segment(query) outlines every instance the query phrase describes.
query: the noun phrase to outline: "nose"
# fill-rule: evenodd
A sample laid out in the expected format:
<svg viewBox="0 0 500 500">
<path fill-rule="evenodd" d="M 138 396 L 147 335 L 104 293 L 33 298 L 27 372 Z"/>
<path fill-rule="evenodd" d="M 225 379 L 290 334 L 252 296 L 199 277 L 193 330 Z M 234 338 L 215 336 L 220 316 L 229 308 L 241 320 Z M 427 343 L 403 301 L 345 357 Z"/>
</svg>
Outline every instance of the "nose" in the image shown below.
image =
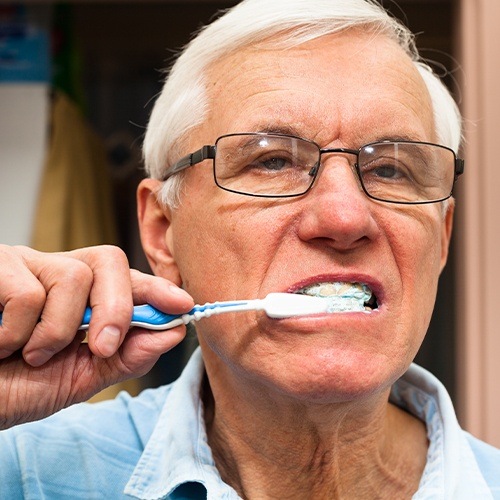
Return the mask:
<svg viewBox="0 0 500 500">
<path fill-rule="evenodd" d="M 354 160 L 350 155 L 335 155 L 326 155 L 324 159 L 319 173 L 312 190 L 304 197 L 305 207 L 299 223 L 299 237 L 305 241 L 322 239 L 337 250 L 344 251 L 356 248 L 376 238 L 379 233 L 379 229 L 376 221 L 373 216 L 373 209 L 376 202 L 372 201 L 364 194 L 352 164 Z"/>
</svg>

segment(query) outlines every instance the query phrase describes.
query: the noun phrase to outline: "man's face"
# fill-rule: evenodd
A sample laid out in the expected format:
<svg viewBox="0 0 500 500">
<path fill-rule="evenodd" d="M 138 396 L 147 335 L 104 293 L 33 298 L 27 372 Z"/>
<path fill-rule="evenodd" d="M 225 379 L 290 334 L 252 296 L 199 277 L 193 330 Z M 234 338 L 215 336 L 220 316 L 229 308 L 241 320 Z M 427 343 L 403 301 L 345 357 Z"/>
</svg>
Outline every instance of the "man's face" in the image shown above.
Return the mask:
<svg viewBox="0 0 500 500">
<path fill-rule="evenodd" d="M 331 282 L 365 283 L 377 294 L 378 309 L 370 313 L 345 313 L 272 320 L 262 313 L 253 312 L 218 316 L 200 321 L 197 326 L 208 369 L 257 384 L 281 394 L 316 401 L 343 401 L 384 390 L 407 368 L 417 351 L 426 332 L 434 303 L 439 273 L 445 263 L 451 227 L 451 211 L 443 218 L 442 205 L 403 206 L 372 201 L 362 192 L 349 164 L 353 158 L 342 155 L 325 155 L 322 171 L 311 191 L 303 197 L 278 200 L 252 198 L 223 191 L 214 185 L 210 160 L 188 170 L 182 204 L 173 214 L 167 237 L 185 287 L 197 302 L 265 297 L 269 292 L 295 291 L 309 284 Z M 186 153 L 213 142 L 218 136 L 229 133 L 269 130 L 282 131 L 315 141 L 323 148 L 357 148 L 369 142 L 391 139 L 436 141 L 430 100 L 423 82 L 407 56 L 392 42 L 374 35 L 351 31 L 338 35 L 324 37 L 289 51 L 249 50 L 228 57 L 213 68 L 208 84 L 211 106 L 208 121 L 189 138 Z"/>
</svg>

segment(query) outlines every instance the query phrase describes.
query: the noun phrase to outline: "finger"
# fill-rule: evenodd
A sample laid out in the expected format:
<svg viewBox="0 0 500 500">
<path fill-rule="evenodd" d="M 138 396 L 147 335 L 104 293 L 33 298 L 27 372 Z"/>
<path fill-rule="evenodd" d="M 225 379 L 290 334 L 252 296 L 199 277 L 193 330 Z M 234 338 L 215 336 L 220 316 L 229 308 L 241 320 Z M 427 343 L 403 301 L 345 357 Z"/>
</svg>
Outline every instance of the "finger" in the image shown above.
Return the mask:
<svg viewBox="0 0 500 500">
<path fill-rule="evenodd" d="M 131 279 L 134 301 L 137 304 L 147 303 L 165 312 L 174 314 L 186 312 L 193 308 L 194 302 L 191 296 L 185 291 L 171 282 L 161 277 L 151 275 L 142 273 L 136 270 L 131 270 Z"/>
<path fill-rule="evenodd" d="M 163 332 L 137 328 L 133 328 L 127 333 L 119 350 L 113 357 L 102 361 L 98 366 L 104 366 L 107 376 L 112 376 L 115 381 L 125 378 L 142 376 L 150 370 L 159 358 L 163 354 L 171 349 L 183 340 L 186 334 L 186 327 L 182 325 Z M 130 273 L 134 299 L 134 303 L 148 303 L 166 312 L 175 313 L 186 312 L 192 308 L 194 304 L 192 297 L 186 292 L 169 281 L 160 277 L 145 274 L 131 269 Z"/>
<path fill-rule="evenodd" d="M 112 358 L 104 361 L 112 362 L 114 368 L 110 369 L 106 364 L 109 373 L 122 373 L 121 379 L 133 377 L 139 377 L 147 373 L 154 365 L 162 354 L 167 352 L 174 347 L 184 339 L 186 334 L 186 328 L 184 324 L 180 326 L 166 331 L 152 331 L 141 328 L 133 328 L 127 335 L 118 353 Z"/>
<path fill-rule="evenodd" d="M 73 341 L 81 321 L 89 293 L 93 283 L 93 274 L 90 268 L 84 263 L 73 258 L 57 255 L 38 254 L 32 257 L 36 270 L 38 278 L 47 291 L 47 298 L 40 319 L 35 328 L 31 337 L 23 349 L 23 354 L 25 361 L 33 366 L 40 366 L 45 363 L 55 354 L 61 351 Z"/>
<path fill-rule="evenodd" d="M 100 357 L 109 357 L 115 354 L 121 344 L 126 333 L 129 329 L 133 306 L 132 290 L 128 260 L 123 251 L 116 247 L 105 246 L 77 250 L 67 254 L 85 262 L 92 270 L 94 279 L 89 299 L 92 315 L 89 327 L 88 336 L 89 347 L 94 354 Z"/>
<path fill-rule="evenodd" d="M 26 265 L 21 257 L 11 248 L 0 245 L 0 281 L 1 285 L 0 292 L 0 302 L 3 308 L 2 325 L 0 329 L 0 359 L 5 358 L 23 346 L 28 340 L 38 320 L 44 305 L 46 295 L 43 287 Z"/>
</svg>

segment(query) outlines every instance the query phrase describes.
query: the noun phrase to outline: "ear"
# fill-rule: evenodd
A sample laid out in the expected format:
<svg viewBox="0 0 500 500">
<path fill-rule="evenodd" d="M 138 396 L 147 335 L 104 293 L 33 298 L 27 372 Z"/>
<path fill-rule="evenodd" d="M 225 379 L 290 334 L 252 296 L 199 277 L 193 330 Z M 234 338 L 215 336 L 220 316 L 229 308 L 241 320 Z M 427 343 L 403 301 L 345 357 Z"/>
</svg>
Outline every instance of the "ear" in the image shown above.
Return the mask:
<svg viewBox="0 0 500 500">
<path fill-rule="evenodd" d="M 138 220 L 142 246 L 148 260 L 149 264 L 155 275 L 161 276 L 171 281 L 180 286 L 182 282 L 174 257 L 171 233 L 171 210 L 159 202 L 158 197 L 158 193 L 162 184 L 160 181 L 153 179 L 143 179 L 139 185 L 137 191 L 137 198 Z"/>
<path fill-rule="evenodd" d="M 453 219 L 455 204 L 453 198 L 450 198 L 446 207 L 446 211 L 443 217 L 442 225 L 441 246 L 441 260 L 440 271 L 442 271 L 447 261 L 452 232 L 453 224 Z"/>
</svg>

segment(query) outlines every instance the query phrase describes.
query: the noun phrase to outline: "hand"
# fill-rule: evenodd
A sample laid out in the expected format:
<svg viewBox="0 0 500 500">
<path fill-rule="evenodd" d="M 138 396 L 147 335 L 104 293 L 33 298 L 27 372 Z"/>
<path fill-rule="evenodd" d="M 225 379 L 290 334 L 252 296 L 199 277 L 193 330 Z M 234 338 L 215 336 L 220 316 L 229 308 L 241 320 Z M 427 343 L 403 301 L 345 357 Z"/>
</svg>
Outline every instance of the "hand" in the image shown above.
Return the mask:
<svg viewBox="0 0 500 500">
<path fill-rule="evenodd" d="M 86 400 L 109 385 L 148 373 L 161 354 L 178 344 L 185 337 L 185 326 L 180 326 L 164 332 L 152 332 L 137 328 L 128 331 L 134 303 L 149 303 L 161 310 L 171 313 L 185 313 L 194 306 L 191 296 L 165 279 L 130 270 L 125 254 L 116 247 L 107 246 L 86 248 L 64 253 L 50 254 L 38 252 L 26 247 L 10 247 L 0 244 L 0 304 L 3 309 L 2 325 L 0 329 L 0 429 L 45 417 L 74 403 Z M 86 334 L 77 331 L 86 305 L 92 306 L 92 316 L 88 332 L 88 344 L 82 342 Z"/>
</svg>

